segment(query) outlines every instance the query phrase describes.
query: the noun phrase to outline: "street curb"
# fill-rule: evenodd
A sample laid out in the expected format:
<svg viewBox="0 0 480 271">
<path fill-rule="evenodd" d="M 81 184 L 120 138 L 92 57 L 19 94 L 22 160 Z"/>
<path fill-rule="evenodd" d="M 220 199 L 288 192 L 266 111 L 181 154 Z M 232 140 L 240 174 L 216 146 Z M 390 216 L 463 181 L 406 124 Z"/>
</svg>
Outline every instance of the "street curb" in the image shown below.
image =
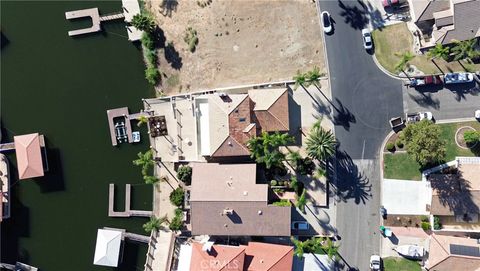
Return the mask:
<svg viewBox="0 0 480 271">
<path fill-rule="evenodd" d="M 454 123 L 463 122 L 478 121 L 473 117 L 469 118 L 461 118 L 453 119 L 441 120 L 434 122 L 437 124 L 443 124 Z"/>
<path fill-rule="evenodd" d="M 385 69 L 378 61 L 375 54 L 373 54 L 372 57 L 373 60 L 376 65 L 379 69 L 381 71 L 388 76 L 394 79 L 400 80 L 409 79 L 406 77 L 402 77 L 394 74 Z"/>
</svg>

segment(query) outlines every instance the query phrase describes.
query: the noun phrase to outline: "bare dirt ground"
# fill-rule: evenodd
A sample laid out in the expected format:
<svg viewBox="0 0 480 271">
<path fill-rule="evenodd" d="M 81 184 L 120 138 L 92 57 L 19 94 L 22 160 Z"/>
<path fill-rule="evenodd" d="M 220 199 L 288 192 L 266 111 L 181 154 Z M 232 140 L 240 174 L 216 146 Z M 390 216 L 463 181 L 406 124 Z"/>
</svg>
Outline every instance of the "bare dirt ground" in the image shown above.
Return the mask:
<svg viewBox="0 0 480 271">
<path fill-rule="evenodd" d="M 203 8 L 194 0 L 181 1 L 171 0 L 146 0 L 146 8 L 152 12 L 165 38 L 165 44 L 172 43 L 171 46 L 160 46 L 159 55 L 159 69 L 163 75 L 162 88 L 166 94 L 202 90 L 212 88 L 292 79 L 298 70 L 305 71 L 317 66 L 325 73 L 324 54 L 320 28 L 314 2 L 307 0 L 209 0 L 199 0 L 207 5 Z M 190 52 L 184 38 L 187 26 L 197 30 L 199 40 L 194 53 Z"/>
</svg>

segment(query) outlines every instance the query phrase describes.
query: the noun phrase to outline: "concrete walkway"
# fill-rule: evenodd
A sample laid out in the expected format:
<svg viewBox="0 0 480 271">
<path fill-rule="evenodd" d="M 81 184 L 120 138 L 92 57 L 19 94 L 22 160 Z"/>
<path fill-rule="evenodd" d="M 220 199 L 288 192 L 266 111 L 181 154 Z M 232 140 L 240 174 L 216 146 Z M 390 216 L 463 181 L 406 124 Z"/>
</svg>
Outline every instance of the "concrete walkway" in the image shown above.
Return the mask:
<svg viewBox="0 0 480 271">
<path fill-rule="evenodd" d="M 382 204 L 387 210 L 387 214 L 417 215 L 428 215 L 429 213 L 426 208 L 431 202 L 432 190 L 428 182 L 397 180 L 392 180 L 384 179 L 382 183 Z"/>
</svg>

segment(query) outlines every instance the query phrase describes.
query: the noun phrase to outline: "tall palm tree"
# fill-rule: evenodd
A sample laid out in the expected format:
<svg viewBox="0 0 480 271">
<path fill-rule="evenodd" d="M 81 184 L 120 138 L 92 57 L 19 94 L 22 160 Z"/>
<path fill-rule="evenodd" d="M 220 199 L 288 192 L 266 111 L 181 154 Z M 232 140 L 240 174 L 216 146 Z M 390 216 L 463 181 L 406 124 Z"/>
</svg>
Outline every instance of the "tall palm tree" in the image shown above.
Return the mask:
<svg viewBox="0 0 480 271">
<path fill-rule="evenodd" d="M 454 56 L 454 60 L 459 61 L 457 60 L 467 59 L 471 60 L 480 56 L 480 51 L 479 51 L 475 49 L 476 39 L 470 39 L 472 40 L 458 41 L 454 41 L 455 46 L 451 50 Z"/>
<path fill-rule="evenodd" d="M 139 127 L 143 125 L 141 124 L 145 124 L 148 123 L 148 117 L 147 117 L 143 115 L 141 115 L 138 119 L 138 120 L 137 126 Z"/>
<path fill-rule="evenodd" d="M 339 245 L 337 245 L 329 238 L 325 238 L 325 240 L 323 243 L 322 248 L 325 252 L 327 254 L 328 258 L 332 260 L 333 259 L 338 255 Z"/>
<path fill-rule="evenodd" d="M 137 154 L 138 158 L 139 159 L 133 160 L 133 164 L 137 166 L 141 166 L 142 168 L 142 175 L 147 175 L 147 173 L 150 168 L 150 167 L 154 166 L 155 163 L 153 159 L 153 151 L 151 150 L 149 150 L 144 153 L 140 152 Z"/>
<path fill-rule="evenodd" d="M 303 86 L 307 87 L 309 86 L 309 82 L 307 80 L 306 74 L 302 73 L 299 71 L 297 71 L 297 73 L 293 78 L 294 82 L 295 80 L 294 90 L 296 90 L 299 86 Z"/>
<path fill-rule="evenodd" d="M 318 161 L 323 161 L 334 155 L 335 152 L 336 142 L 335 138 L 332 132 L 326 130 L 321 127 L 317 128 L 313 128 L 309 134 L 306 141 L 307 148 L 306 146 L 307 155 L 313 159 L 320 160 Z"/>
<path fill-rule="evenodd" d="M 276 132 L 273 134 L 267 134 L 269 135 L 265 138 L 269 138 L 265 141 L 264 140 L 264 144 L 268 144 L 270 147 L 275 148 L 276 148 L 280 146 L 285 146 L 288 144 L 293 142 L 294 138 L 287 133 L 285 133 Z"/>
<path fill-rule="evenodd" d="M 294 254 L 299 258 L 303 258 L 303 254 L 305 253 L 305 243 L 296 239 L 293 237 L 291 237 L 291 240 L 295 247 Z"/>
<path fill-rule="evenodd" d="M 411 60 L 415 57 L 414 54 L 409 51 L 407 51 L 402 54 L 400 53 L 398 53 L 394 54 L 401 57 L 401 58 L 394 68 L 396 70 L 394 71 L 400 72 L 400 71 L 404 73 L 407 77 L 409 77 L 405 70 Z"/>
<path fill-rule="evenodd" d="M 148 184 L 154 184 L 160 181 L 160 179 L 156 178 L 158 177 L 148 175 L 144 175 L 143 178 L 145 183 Z"/>
<path fill-rule="evenodd" d="M 156 24 L 153 18 L 150 14 L 142 13 L 133 16 L 131 23 L 134 27 L 142 31 L 148 32 L 151 33 L 155 30 L 156 26 Z"/>
<path fill-rule="evenodd" d="M 167 223 L 167 218 L 166 216 L 158 218 L 152 216 L 149 221 L 144 224 L 142 226 L 145 231 L 145 232 L 149 233 L 153 231 L 154 230 L 159 230 L 166 221 Z"/>
<path fill-rule="evenodd" d="M 285 159 L 285 155 L 279 151 L 278 150 L 274 150 L 270 151 L 267 150 L 264 154 L 264 156 L 259 159 L 255 161 L 259 163 L 264 163 L 266 168 L 269 169 L 273 167 L 283 167 L 283 162 Z"/>
<path fill-rule="evenodd" d="M 305 213 L 305 207 L 307 202 L 306 201 L 306 190 L 304 189 L 301 195 L 297 198 L 296 207 L 299 208 L 302 213 Z"/>
<path fill-rule="evenodd" d="M 263 156 L 264 152 L 263 141 L 262 137 L 258 137 L 256 136 L 254 137 L 249 139 L 246 144 L 251 154 L 250 155 L 251 158 L 255 158 L 256 159 L 259 157 Z"/>
<path fill-rule="evenodd" d="M 314 68 L 306 73 L 306 79 L 308 82 L 320 87 L 320 78 L 325 75 L 319 71 L 321 70 L 318 68 L 320 67 L 314 66 Z"/>
<path fill-rule="evenodd" d="M 450 55 L 450 48 L 442 45 L 441 43 L 437 43 L 436 45 L 427 52 L 427 56 L 433 61 L 433 59 L 437 58 L 441 58 L 447 61 Z"/>
</svg>

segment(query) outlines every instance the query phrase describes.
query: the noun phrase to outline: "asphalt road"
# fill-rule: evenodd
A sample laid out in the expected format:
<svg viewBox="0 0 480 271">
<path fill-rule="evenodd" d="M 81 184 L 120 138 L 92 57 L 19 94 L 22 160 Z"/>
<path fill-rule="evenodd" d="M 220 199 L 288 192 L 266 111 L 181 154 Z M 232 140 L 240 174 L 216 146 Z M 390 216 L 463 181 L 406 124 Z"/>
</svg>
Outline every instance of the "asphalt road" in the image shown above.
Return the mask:
<svg viewBox="0 0 480 271">
<path fill-rule="evenodd" d="M 319 1 L 320 10 L 328 10 L 334 21 L 334 33 L 325 37 L 329 70 L 331 82 L 332 102 L 324 112 L 333 111 L 331 118 L 334 124 L 336 137 L 340 144 L 335 165 L 337 177 L 333 185 L 337 193 L 337 230 L 341 239 L 340 248 L 341 264 L 344 269 L 368 270 L 369 256 L 379 253 L 380 239 L 378 231 L 380 220 L 379 216 L 380 196 L 380 166 L 378 153 L 383 140 L 390 130 L 388 119 L 403 114 L 403 105 L 402 82 L 387 76 L 378 69 L 371 56 L 364 50 L 360 31 L 367 25 L 372 15 L 379 13 L 358 1 Z"/>
<path fill-rule="evenodd" d="M 438 88 L 434 86 L 430 86 L 416 89 L 414 88 L 405 88 L 403 92 L 404 96 L 404 106 L 405 112 L 412 113 L 426 111 L 432 112 L 435 120 L 441 120 L 463 118 L 473 118 L 475 110 L 480 110 L 480 84 L 473 81 L 472 83 L 452 85 Z"/>
</svg>

